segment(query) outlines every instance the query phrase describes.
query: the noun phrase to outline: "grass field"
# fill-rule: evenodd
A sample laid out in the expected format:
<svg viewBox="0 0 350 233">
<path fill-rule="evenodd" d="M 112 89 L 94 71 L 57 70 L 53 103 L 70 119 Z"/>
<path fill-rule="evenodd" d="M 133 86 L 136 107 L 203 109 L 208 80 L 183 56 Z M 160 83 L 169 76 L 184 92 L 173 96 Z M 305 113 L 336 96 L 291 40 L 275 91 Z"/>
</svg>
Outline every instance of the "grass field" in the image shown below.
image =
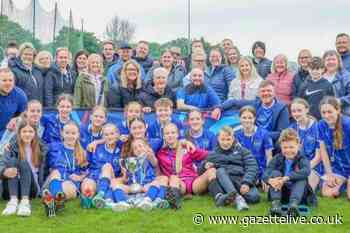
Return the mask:
<svg viewBox="0 0 350 233">
<path fill-rule="evenodd" d="M 249 211 L 239 213 L 232 208 L 216 208 L 211 198 L 207 196 L 196 197 L 183 203 L 183 207 L 180 211 L 168 210 L 155 210 L 151 212 L 144 212 L 136 209 L 123 213 L 115 213 L 109 210 L 84 210 L 80 208 L 78 201 L 73 201 L 68 203 L 64 212 L 55 218 L 48 220 L 44 214 L 43 209 L 39 201 L 34 201 L 33 206 L 33 215 L 28 218 L 22 218 L 14 216 L 8 217 L 4 217 L 0 216 L 0 233 L 65 233 L 104 233 L 111 232 L 116 233 L 120 232 L 125 233 L 159 233 L 164 232 L 175 233 L 184 232 L 188 233 L 195 232 L 208 232 L 212 233 L 227 232 L 252 232 L 256 233 L 265 232 L 291 233 L 295 232 L 302 233 L 325 233 L 329 232 L 340 233 L 350 232 L 350 203 L 344 198 L 333 200 L 323 198 L 319 200 L 320 204 L 317 208 L 312 210 L 312 216 L 333 216 L 339 213 L 342 217 L 343 224 L 335 225 L 328 225 L 324 224 L 316 225 L 305 225 L 299 224 L 279 225 L 275 224 L 263 225 L 250 225 L 246 227 L 239 224 L 209 224 L 208 218 L 210 215 L 219 216 L 241 216 L 242 219 L 245 215 L 253 216 L 266 215 L 269 206 L 264 195 L 262 203 L 251 207 Z M 204 223 L 200 225 L 193 224 L 193 217 L 199 213 L 204 216 Z M 1 200 L 0 209 L 2 210 L 6 203 Z"/>
</svg>

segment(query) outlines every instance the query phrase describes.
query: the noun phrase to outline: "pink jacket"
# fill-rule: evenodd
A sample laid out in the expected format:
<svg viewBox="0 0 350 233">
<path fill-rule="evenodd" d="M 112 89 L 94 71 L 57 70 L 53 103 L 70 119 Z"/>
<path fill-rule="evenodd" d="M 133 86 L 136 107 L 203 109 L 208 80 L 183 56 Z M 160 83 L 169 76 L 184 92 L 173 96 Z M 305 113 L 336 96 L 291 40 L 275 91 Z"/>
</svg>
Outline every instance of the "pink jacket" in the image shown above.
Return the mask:
<svg viewBox="0 0 350 233">
<path fill-rule="evenodd" d="M 293 79 L 294 77 L 292 72 L 287 71 L 279 75 L 276 73 L 272 73 L 267 76 L 267 80 L 271 81 L 275 84 L 275 88 L 276 98 L 284 103 L 289 105 L 291 103 L 292 99 L 292 87 Z"/>
<path fill-rule="evenodd" d="M 207 157 L 208 153 L 208 151 L 200 149 L 196 149 L 196 150 L 192 152 L 188 152 L 183 156 L 182 161 L 182 168 L 178 175 L 176 172 L 176 162 L 175 151 L 167 147 L 163 147 L 162 149 L 158 151 L 157 156 L 159 164 L 160 169 L 163 175 L 167 176 L 176 175 L 177 175 L 181 178 L 196 178 L 198 175 L 195 168 L 194 167 L 194 161 L 199 161 L 203 160 Z"/>
</svg>

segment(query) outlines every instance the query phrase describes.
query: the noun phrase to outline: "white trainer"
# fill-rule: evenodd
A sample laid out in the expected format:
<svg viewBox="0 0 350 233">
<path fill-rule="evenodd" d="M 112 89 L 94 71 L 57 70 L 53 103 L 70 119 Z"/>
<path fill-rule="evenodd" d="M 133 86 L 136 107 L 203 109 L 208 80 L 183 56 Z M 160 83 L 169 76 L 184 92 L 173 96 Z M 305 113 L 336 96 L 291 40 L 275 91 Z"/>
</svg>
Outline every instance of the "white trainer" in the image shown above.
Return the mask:
<svg viewBox="0 0 350 233">
<path fill-rule="evenodd" d="M 126 211 L 132 207 L 130 204 L 124 201 L 120 202 L 118 202 L 113 205 L 112 207 L 112 211 L 117 212 L 122 212 Z"/>
<path fill-rule="evenodd" d="M 19 205 L 18 204 L 17 216 L 27 217 L 31 215 L 31 206 L 29 202 L 30 201 L 21 201 Z"/>
<path fill-rule="evenodd" d="M 16 214 L 17 209 L 18 205 L 18 201 L 17 200 L 13 201 L 15 200 L 10 200 L 7 204 L 5 209 L 2 211 L 2 215 L 5 216 L 13 215 Z"/>
<path fill-rule="evenodd" d="M 145 211 L 151 211 L 153 209 L 154 205 L 152 202 L 152 200 L 148 197 L 144 198 L 137 206 L 139 208 Z"/>
</svg>

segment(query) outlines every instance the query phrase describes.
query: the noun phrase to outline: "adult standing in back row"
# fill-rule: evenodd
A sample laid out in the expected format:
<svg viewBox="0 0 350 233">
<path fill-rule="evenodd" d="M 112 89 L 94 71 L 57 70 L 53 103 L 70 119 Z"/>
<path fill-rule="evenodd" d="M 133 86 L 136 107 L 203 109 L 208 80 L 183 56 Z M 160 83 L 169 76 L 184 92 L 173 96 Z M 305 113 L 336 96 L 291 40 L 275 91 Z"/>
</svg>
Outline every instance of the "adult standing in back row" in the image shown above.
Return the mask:
<svg viewBox="0 0 350 233">
<path fill-rule="evenodd" d="M 23 43 L 20 47 L 19 52 L 19 56 L 11 60 L 10 65 L 13 73 L 15 77 L 16 86 L 20 88 L 26 93 L 28 100 L 32 100 L 34 99 L 40 101 L 42 104 L 44 101 L 44 82 L 42 74 L 40 70 L 34 64 L 34 59 L 36 55 L 36 51 L 31 43 Z"/>
<path fill-rule="evenodd" d="M 335 42 L 337 52 L 341 55 L 343 66 L 346 70 L 350 72 L 350 37 L 348 34 L 344 33 L 341 33 L 336 36 L 336 44 Z"/>
<path fill-rule="evenodd" d="M 253 63 L 255 66 L 260 77 L 262 77 L 263 79 L 267 79 L 266 78 L 271 72 L 272 61 L 268 59 L 265 57 L 266 53 L 266 47 L 265 43 L 260 41 L 257 41 L 253 44 L 252 49 L 253 59 Z"/>
<path fill-rule="evenodd" d="M 288 65 L 288 61 L 286 56 L 282 54 L 279 54 L 274 58 L 272 66 L 272 73 L 267 76 L 267 80 L 269 80 L 273 82 L 275 86 L 276 94 L 276 98 L 282 102 L 288 105 L 291 103 L 292 99 L 292 90 L 293 78 L 293 73 L 289 71 Z"/>
<path fill-rule="evenodd" d="M 45 101 L 45 106 L 49 107 L 53 107 L 56 103 L 59 96 L 63 93 L 73 95 L 74 91 L 75 81 L 74 77 L 76 77 L 74 73 L 71 69 L 69 65 L 69 50 L 65 47 L 61 47 L 56 50 L 56 61 L 51 67 L 46 76 L 45 85 L 46 96 Z"/>
<path fill-rule="evenodd" d="M 235 78 L 235 76 L 234 72 L 228 65 L 224 64 L 222 64 L 222 56 L 220 50 L 217 48 L 215 48 L 210 51 L 209 59 L 210 65 L 207 70 L 208 77 L 207 84 L 208 85 L 214 90 L 219 97 L 221 102 L 224 102 L 228 97 L 229 89 L 231 81 Z"/>
</svg>

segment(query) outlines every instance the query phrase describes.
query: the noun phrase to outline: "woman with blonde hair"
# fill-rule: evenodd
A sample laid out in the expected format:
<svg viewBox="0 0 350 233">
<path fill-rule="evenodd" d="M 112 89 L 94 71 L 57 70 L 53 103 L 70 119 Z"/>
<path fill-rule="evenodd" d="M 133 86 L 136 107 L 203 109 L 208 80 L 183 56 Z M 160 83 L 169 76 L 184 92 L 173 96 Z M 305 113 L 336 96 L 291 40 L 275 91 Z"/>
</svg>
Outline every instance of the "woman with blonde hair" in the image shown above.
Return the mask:
<svg viewBox="0 0 350 233">
<path fill-rule="evenodd" d="M 88 58 L 88 73 L 83 72 L 79 74 L 76 82 L 74 94 L 74 105 L 77 107 L 86 107 L 91 108 L 97 105 L 107 105 L 105 100 L 108 94 L 109 87 L 106 78 L 103 74 L 104 69 L 103 66 L 103 60 L 101 56 L 97 54 L 91 54 Z"/>
<path fill-rule="evenodd" d="M 271 71 L 271 72 L 272 73 L 267 76 L 267 80 L 269 80 L 273 82 L 275 86 L 276 94 L 277 99 L 288 105 L 291 103 L 292 99 L 292 89 L 294 77 L 292 72 L 289 71 L 288 62 L 288 60 L 286 56 L 282 54 L 278 54 L 273 60 Z"/>
<path fill-rule="evenodd" d="M 250 58 L 246 57 L 242 57 L 239 61 L 238 64 L 238 68 L 237 77 L 233 80 L 231 81 L 228 98 L 239 99 L 253 100 L 257 98 L 259 86 L 261 82 L 263 79 L 258 75 L 255 67 L 252 62 Z"/>
<path fill-rule="evenodd" d="M 16 86 L 20 88 L 24 91 L 30 101 L 34 99 L 39 100 L 42 104 L 44 100 L 44 82 L 42 74 L 40 70 L 36 67 L 34 63 L 34 59 L 37 53 L 35 47 L 30 43 L 22 43 L 19 49 L 19 56 L 11 61 L 9 65 L 15 77 Z"/>
<path fill-rule="evenodd" d="M 125 62 L 121 72 L 121 76 L 120 85 L 116 86 L 113 86 L 110 90 L 107 100 L 107 106 L 109 107 L 124 108 L 129 102 L 134 101 L 139 101 L 139 96 L 142 88 L 141 71 L 141 67 L 137 62 L 133 60 L 128 60 L 130 61 Z"/>
<path fill-rule="evenodd" d="M 34 60 L 34 64 L 39 68 L 41 72 L 43 77 L 45 77 L 48 71 L 52 64 L 53 60 L 52 54 L 48 51 L 44 50 L 41 50 L 36 56 Z"/>
</svg>

